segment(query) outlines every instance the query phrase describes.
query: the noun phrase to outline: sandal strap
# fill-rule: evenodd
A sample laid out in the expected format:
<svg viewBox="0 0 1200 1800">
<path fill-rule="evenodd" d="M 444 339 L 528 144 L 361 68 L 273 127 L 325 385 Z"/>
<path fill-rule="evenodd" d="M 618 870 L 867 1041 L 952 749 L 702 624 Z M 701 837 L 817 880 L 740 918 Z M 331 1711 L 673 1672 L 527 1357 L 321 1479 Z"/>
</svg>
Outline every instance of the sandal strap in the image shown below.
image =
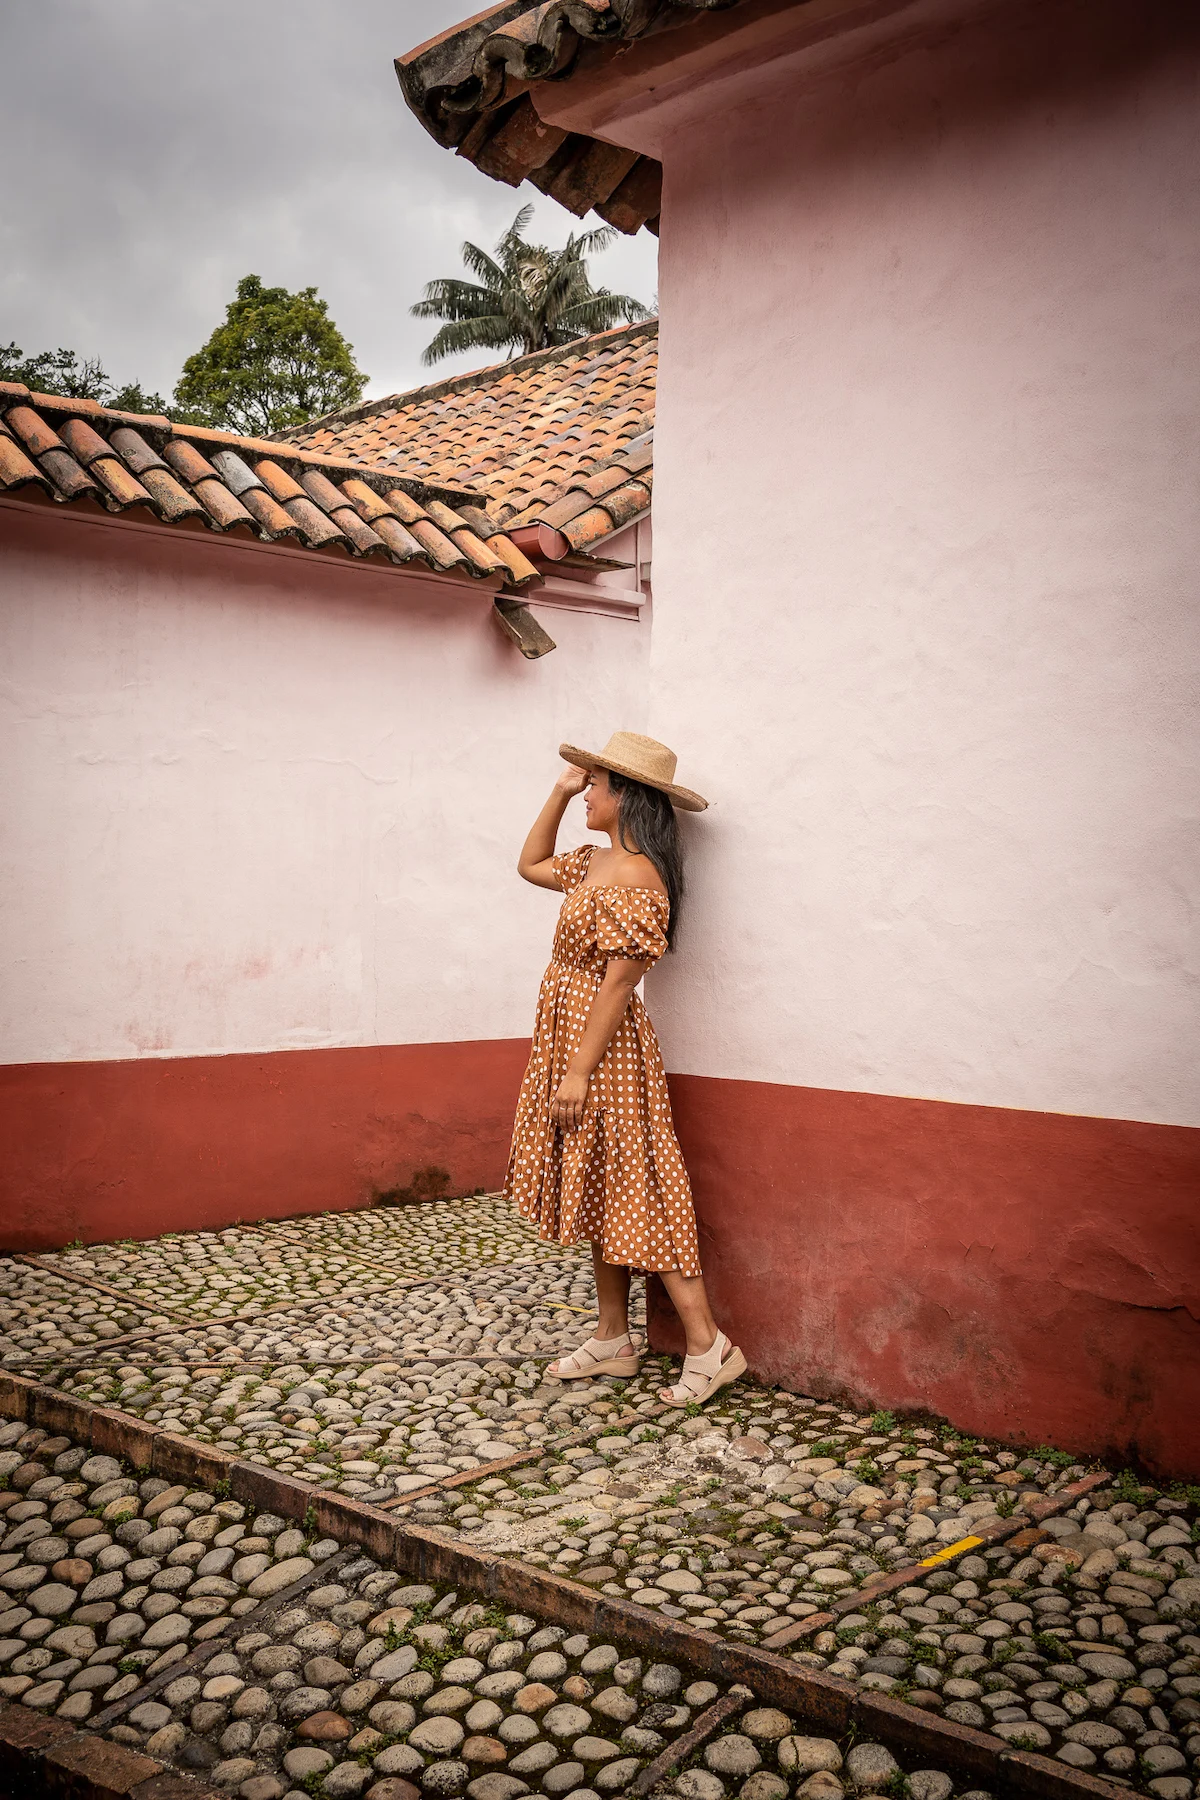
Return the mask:
<svg viewBox="0 0 1200 1800">
<path fill-rule="evenodd" d="M 680 1379 L 666 1390 L 677 1400 L 698 1396 L 705 1391 L 710 1381 L 719 1373 L 721 1365 L 731 1347 L 731 1342 L 719 1329 L 714 1342 L 708 1351 L 699 1355 L 685 1355 Z"/>
<path fill-rule="evenodd" d="M 572 1373 L 586 1373 L 589 1366 L 611 1359 L 617 1355 L 625 1344 L 632 1343 L 631 1334 L 625 1333 L 617 1337 L 605 1340 L 592 1337 L 568 1355 L 555 1359 L 560 1369 Z"/>
</svg>

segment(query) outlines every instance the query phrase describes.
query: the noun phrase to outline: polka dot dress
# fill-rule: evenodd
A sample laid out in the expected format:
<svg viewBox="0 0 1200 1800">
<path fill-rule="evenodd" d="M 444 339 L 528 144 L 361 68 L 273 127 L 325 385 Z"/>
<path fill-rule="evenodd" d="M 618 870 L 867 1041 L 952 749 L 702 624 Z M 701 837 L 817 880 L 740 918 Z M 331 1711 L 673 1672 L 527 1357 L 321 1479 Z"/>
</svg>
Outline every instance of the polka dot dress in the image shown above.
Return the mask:
<svg viewBox="0 0 1200 1800">
<path fill-rule="evenodd" d="M 591 1080 L 580 1127 L 564 1132 L 550 1119 L 549 1105 L 578 1047 L 610 957 L 654 961 L 665 952 L 669 902 L 656 890 L 585 883 L 594 845 L 553 857 L 553 869 L 564 894 L 552 955 L 539 995 L 531 1055 L 519 1097 L 505 1190 L 523 1216 L 537 1221 L 541 1237 L 572 1245 L 583 1237 L 599 1245 L 604 1261 L 645 1271 L 675 1271 L 691 1276 L 701 1273 L 690 1184 L 674 1131 L 659 1044 L 640 998 L 635 994 Z"/>
</svg>

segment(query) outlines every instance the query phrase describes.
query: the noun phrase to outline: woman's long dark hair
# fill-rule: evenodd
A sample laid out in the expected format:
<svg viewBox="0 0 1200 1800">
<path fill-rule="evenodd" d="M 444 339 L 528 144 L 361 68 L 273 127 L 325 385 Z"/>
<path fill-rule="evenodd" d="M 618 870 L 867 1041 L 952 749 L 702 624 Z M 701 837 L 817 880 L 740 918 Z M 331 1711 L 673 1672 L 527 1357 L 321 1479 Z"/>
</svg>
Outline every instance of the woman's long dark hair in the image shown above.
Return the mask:
<svg viewBox="0 0 1200 1800">
<path fill-rule="evenodd" d="M 617 797 L 619 806 L 618 834 L 621 845 L 627 851 L 644 853 L 655 866 L 667 889 L 670 910 L 667 934 L 668 949 L 673 949 L 685 890 L 683 855 L 675 812 L 670 800 L 662 791 L 610 770 L 608 774 L 609 789 Z"/>
</svg>

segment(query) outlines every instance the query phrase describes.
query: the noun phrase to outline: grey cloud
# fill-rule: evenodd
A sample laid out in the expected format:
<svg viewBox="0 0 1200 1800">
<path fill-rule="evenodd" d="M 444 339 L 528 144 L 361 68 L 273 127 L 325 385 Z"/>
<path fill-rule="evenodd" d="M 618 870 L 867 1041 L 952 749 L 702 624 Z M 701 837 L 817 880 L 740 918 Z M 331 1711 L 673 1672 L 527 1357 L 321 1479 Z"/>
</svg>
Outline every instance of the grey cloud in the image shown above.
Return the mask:
<svg viewBox="0 0 1200 1800">
<path fill-rule="evenodd" d="M 424 370 L 419 354 L 432 329 L 406 313 L 427 279 L 459 270 L 458 245 L 466 236 L 490 245 L 526 198 L 536 202 L 535 229 L 558 244 L 577 223 L 529 187 L 509 191 L 433 144 L 402 104 L 391 58 L 470 13 L 469 0 L 344 0 L 338 5 L 309 0 L 12 0 L 0 16 L 1 135 L 8 178 L 0 208 L 0 343 L 13 338 L 29 353 L 64 345 L 101 359 L 112 376 L 170 394 L 183 360 L 217 324 L 240 276 L 253 270 L 270 283 L 316 286 L 370 377 L 369 394 L 384 394 L 491 360 L 475 355 Z M 617 244 L 597 265 L 597 278 L 650 302 L 656 287 L 654 240 L 646 234 Z"/>
</svg>

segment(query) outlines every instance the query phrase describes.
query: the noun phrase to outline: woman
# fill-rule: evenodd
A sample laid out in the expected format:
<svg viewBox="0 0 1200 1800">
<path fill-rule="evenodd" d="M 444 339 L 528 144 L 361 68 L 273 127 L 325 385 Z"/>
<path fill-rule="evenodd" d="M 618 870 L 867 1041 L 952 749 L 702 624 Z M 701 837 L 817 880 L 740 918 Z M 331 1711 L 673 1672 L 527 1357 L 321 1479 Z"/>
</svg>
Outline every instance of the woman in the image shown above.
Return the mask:
<svg viewBox="0 0 1200 1800">
<path fill-rule="evenodd" d="M 660 1395 L 675 1407 L 704 1402 L 746 1370 L 745 1357 L 714 1324 L 701 1273 L 690 1184 L 674 1132 L 658 1041 L 635 989 L 645 972 L 673 944 L 683 888 L 682 854 L 672 804 L 698 812 L 708 803 L 674 781 L 676 758 L 664 745 L 636 733 L 618 732 L 599 756 L 564 744 L 559 751 L 567 764 L 524 844 L 517 869 L 524 880 L 565 894 L 548 969 L 540 991 L 530 1060 L 520 1093 L 505 1191 L 546 1238 L 572 1245 L 582 1237 L 591 1239 L 599 1315 L 596 1335 L 546 1371 L 552 1381 L 636 1375 L 641 1361 L 627 1330 L 631 1270 L 658 1272 L 685 1328 L 687 1351 L 680 1380 Z M 609 835 L 611 849 L 588 845 L 556 855 L 558 825 L 571 798 L 586 790 L 587 828 Z"/>
</svg>

